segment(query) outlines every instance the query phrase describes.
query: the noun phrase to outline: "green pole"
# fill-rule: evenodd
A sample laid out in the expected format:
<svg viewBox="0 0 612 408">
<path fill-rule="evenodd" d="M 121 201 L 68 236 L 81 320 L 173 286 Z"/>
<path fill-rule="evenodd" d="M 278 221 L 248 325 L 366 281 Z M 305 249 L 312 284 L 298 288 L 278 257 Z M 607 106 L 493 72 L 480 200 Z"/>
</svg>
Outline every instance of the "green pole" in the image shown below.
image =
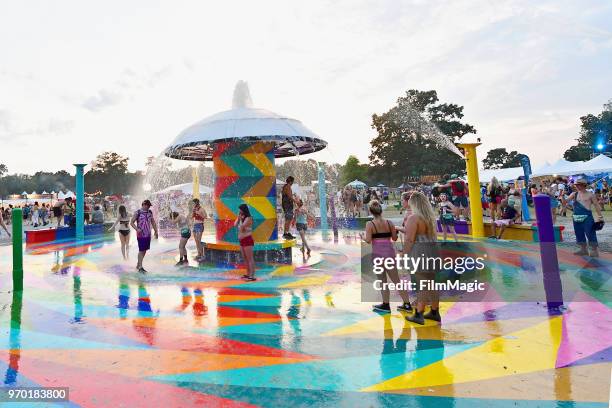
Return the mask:
<svg viewBox="0 0 612 408">
<path fill-rule="evenodd" d="M 23 291 L 23 230 L 22 221 L 23 223 L 22 211 L 19 207 L 12 210 L 12 235 L 13 257 L 13 291 Z"/>
</svg>

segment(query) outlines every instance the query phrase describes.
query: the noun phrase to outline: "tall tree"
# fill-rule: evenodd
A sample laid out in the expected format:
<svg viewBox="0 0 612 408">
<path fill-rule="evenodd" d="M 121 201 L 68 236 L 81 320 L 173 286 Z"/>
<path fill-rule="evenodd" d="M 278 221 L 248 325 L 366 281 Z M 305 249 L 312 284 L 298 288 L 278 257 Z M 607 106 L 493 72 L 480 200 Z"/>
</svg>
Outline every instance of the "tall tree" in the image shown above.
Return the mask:
<svg viewBox="0 0 612 408">
<path fill-rule="evenodd" d="M 0 164 L 0 177 L 1 177 L 6 173 L 8 172 L 8 169 L 6 165 L 1 163 Z"/>
<path fill-rule="evenodd" d="M 99 191 L 105 194 L 126 194 L 129 190 L 128 164 L 129 158 L 120 155 L 114 152 L 103 152 L 97 156 L 92 164 L 91 169 L 85 176 L 85 184 L 87 191 L 91 193 Z"/>
<path fill-rule="evenodd" d="M 516 167 L 520 167 L 521 165 L 520 159 L 524 155 L 515 151 L 508 152 L 505 148 L 496 148 L 488 151 L 486 156 L 483 160 L 483 167 L 486 169 L 496 169 Z"/>
<path fill-rule="evenodd" d="M 463 105 L 440 103 L 435 90 L 426 91 L 408 90 L 405 95 L 397 99 L 397 104 L 388 111 L 379 115 L 375 113 L 372 117 L 372 127 L 379 133 L 371 142 L 370 164 L 380 169 L 387 178 L 384 182 L 388 185 L 405 182 L 409 176 L 455 173 L 461 173 L 464 168 L 463 159 L 443 146 L 444 141 L 436 138 L 439 134 L 437 130 L 448 137 L 451 142 L 458 142 L 465 134 L 477 132 L 473 126 L 462 122 L 463 114 Z"/>
<path fill-rule="evenodd" d="M 597 145 L 600 144 L 609 150 L 608 144 L 610 144 L 612 140 L 612 99 L 604 105 L 602 112 L 596 115 L 592 114 L 585 115 L 580 118 L 581 123 L 580 134 L 575 145 L 566 150 L 564 154 L 565 159 L 571 161 L 582 161 L 590 159 L 592 153 L 597 151 Z"/>
<path fill-rule="evenodd" d="M 356 156 L 350 155 L 347 159 L 346 164 L 342 167 L 341 176 L 341 183 L 343 186 L 349 183 L 354 180 L 368 181 L 368 165 L 366 164 L 361 164 L 359 160 Z"/>
</svg>

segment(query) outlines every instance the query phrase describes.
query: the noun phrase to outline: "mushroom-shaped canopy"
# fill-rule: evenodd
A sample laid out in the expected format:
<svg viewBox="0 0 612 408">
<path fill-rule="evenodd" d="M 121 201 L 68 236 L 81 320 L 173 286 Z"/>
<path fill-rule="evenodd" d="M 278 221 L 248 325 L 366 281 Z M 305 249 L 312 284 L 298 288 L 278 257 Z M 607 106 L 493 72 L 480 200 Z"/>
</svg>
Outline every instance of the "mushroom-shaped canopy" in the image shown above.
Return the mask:
<svg viewBox="0 0 612 408">
<path fill-rule="evenodd" d="M 165 149 L 164 154 L 169 157 L 182 160 L 203 161 L 212 160 L 215 144 L 234 141 L 249 142 L 269 141 L 275 143 L 274 157 L 287 157 L 311 153 L 324 149 L 328 144 L 299 121 L 263 109 L 253 108 L 247 83 L 239 80 L 234 91 L 233 108 L 210 116 L 192 125 L 179 134 L 169 147 Z"/>
</svg>

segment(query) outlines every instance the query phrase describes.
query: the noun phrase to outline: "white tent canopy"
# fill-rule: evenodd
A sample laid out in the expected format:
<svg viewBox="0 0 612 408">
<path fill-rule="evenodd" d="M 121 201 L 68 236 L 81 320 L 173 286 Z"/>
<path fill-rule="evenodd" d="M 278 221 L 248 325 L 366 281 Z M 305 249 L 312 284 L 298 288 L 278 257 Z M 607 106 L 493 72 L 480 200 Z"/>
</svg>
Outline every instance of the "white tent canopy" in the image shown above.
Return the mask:
<svg viewBox="0 0 612 408">
<path fill-rule="evenodd" d="M 57 198 L 61 200 L 69 197 L 74 198 L 76 198 L 75 194 L 72 191 L 68 190 L 68 191 L 64 193 L 65 192 L 60 191 Z"/>
<path fill-rule="evenodd" d="M 578 168 L 582 162 L 571 162 L 562 158 L 552 164 L 546 164 L 534 172 L 532 176 L 536 177 L 538 176 L 561 175 L 567 175 L 576 174 Z"/>
<path fill-rule="evenodd" d="M 154 195 L 163 194 L 169 194 L 177 192 L 181 192 L 182 194 L 191 195 L 193 194 L 193 183 L 185 183 L 171 186 L 159 191 L 153 193 Z M 199 184 L 199 189 L 201 194 L 209 194 L 212 192 L 212 188 Z"/>
<path fill-rule="evenodd" d="M 588 161 L 584 162 L 576 162 L 581 164 L 576 166 L 577 172 L 572 174 L 588 174 L 607 173 L 612 172 L 612 158 L 608 157 L 604 155 L 598 155 L 598 156 Z"/>
<path fill-rule="evenodd" d="M 590 160 L 584 162 L 580 161 L 576 162 L 570 162 L 564 159 L 560 159 L 552 165 L 547 164 L 537 170 L 532 176 L 563 175 L 592 174 L 612 172 L 612 158 L 602 155 L 598 155 L 598 156 Z"/>
<path fill-rule="evenodd" d="M 357 188 L 367 188 L 367 184 L 357 179 L 347 184 L 349 186 Z"/>
</svg>

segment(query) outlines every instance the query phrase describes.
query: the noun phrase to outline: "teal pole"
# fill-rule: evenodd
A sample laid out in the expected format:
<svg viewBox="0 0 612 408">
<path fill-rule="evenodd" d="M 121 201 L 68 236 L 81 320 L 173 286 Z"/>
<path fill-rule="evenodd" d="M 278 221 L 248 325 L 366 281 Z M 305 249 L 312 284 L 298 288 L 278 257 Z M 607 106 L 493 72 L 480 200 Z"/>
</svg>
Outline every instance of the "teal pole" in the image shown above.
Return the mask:
<svg viewBox="0 0 612 408">
<path fill-rule="evenodd" d="M 324 166 L 324 162 L 319 162 L 318 173 L 319 195 L 320 207 L 321 229 L 326 230 L 328 229 L 327 208 L 327 197 L 325 181 Z"/>
<path fill-rule="evenodd" d="M 23 226 L 22 224 L 23 220 L 22 209 L 18 208 L 12 209 L 12 236 L 13 258 L 13 291 L 23 291 Z"/>
<path fill-rule="evenodd" d="M 76 168 L 75 183 L 76 181 L 76 240 L 80 241 L 84 240 L 84 168 L 87 164 L 73 164 Z"/>
</svg>

